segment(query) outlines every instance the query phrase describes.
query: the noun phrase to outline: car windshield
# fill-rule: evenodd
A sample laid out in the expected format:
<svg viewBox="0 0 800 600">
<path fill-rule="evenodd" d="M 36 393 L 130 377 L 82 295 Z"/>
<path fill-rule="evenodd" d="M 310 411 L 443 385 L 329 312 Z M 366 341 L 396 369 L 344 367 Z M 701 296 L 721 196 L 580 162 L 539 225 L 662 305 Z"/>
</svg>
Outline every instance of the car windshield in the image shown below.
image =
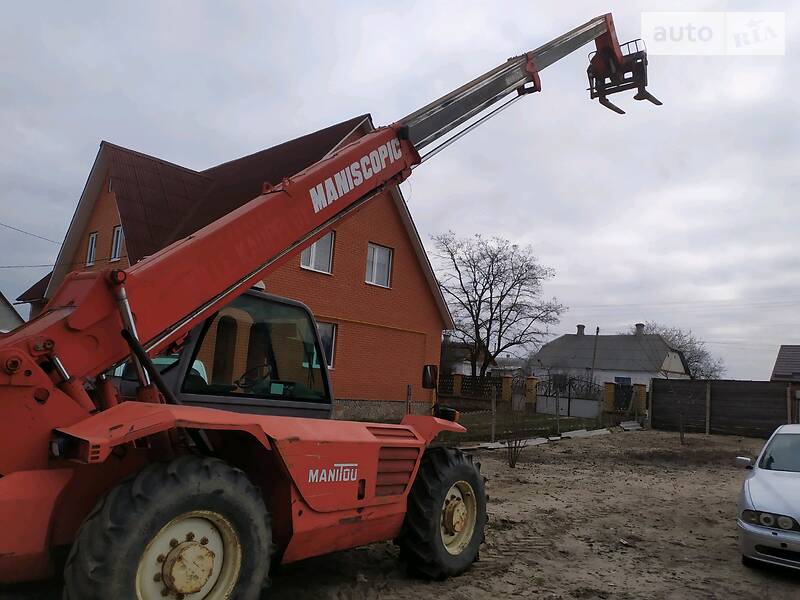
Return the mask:
<svg viewBox="0 0 800 600">
<path fill-rule="evenodd" d="M 776 434 L 766 449 L 759 465 L 762 469 L 778 471 L 800 472 L 800 434 Z"/>
</svg>

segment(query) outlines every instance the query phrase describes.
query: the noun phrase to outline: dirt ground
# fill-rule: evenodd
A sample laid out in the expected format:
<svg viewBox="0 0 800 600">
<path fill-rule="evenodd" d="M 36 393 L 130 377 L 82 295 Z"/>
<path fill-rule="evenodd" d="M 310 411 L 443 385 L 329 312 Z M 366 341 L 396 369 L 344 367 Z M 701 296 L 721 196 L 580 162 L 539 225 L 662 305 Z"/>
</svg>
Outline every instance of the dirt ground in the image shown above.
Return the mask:
<svg viewBox="0 0 800 600">
<path fill-rule="evenodd" d="M 747 569 L 740 564 L 735 527 L 735 501 L 744 473 L 732 465 L 736 454 L 756 454 L 763 441 L 737 437 L 688 435 L 688 445 L 681 446 L 676 433 L 643 431 L 572 440 L 525 449 L 516 470 L 508 469 L 500 451 L 478 453 L 489 479 L 489 526 L 480 561 L 461 577 L 437 584 L 408 579 L 397 559 L 397 549 L 387 542 L 285 566 L 273 577 L 273 585 L 266 598 L 278 600 L 305 598 L 340 600 L 359 599 L 460 600 L 509 598 L 592 599 L 797 598 L 800 593 L 800 574 L 780 569 Z M 53 600 L 59 597 L 55 585 L 35 590 L 0 593 L 0 599 Z"/>
</svg>

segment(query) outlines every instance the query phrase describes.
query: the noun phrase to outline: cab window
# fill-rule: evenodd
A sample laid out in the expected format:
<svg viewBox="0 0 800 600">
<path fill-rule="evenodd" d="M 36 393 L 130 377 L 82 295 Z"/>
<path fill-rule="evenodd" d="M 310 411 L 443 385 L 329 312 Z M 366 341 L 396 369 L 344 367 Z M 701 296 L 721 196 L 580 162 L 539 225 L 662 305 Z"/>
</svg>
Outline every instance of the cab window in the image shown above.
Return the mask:
<svg viewBox="0 0 800 600">
<path fill-rule="evenodd" d="M 313 324 L 307 312 L 301 308 L 247 294 L 241 296 L 219 312 L 208 327 L 198 348 L 194 361 L 194 367 L 183 382 L 182 391 L 186 393 L 239 397 L 325 402 L 328 396 L 324 372 L 315 357 L 322 354 L 318 350 Z"/>
</svg>

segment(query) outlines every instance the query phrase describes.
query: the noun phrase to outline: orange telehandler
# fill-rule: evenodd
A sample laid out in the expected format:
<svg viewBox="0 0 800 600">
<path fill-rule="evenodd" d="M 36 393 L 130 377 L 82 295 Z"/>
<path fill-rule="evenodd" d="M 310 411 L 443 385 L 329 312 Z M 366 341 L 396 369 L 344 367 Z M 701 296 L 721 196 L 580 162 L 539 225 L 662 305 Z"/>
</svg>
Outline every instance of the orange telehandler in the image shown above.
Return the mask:
<svg viewBox="0 0 800 600">
<path fill-rule="evenodd" d="M 431 416 L 406 416 L 399 425 L 329 420 L 332 393 L 314 318 L 303 304 L 253 291 L 252 287 L 276 266 L 300 252 L 387 187 L 407 179 L 415 167 L 512 102 L 541 88 L 538 72 L 587 43 L 597 43 L 588 68 L 591 95 L 610 107 L 606 95 L 637 87 L 637 99 L 656 101 L 645 89 L 647 58 L 638 45 L 619 47 L 610 13 L 596 18 L 530 52 L 513 58 L 390 126 L 377 129 L 259 195 L 244 206 L 127 269 L 70 273 L 39 317 L 0 338 L 0 584 L 49 577 L 63 563 L 65 596 L 71 600 L 254 599 L 266 585 L 270 566 L 382 540 L 395 540 L 412 573 L 438 579 L 464 572 L 477 557 L 486 521 L 486 497 L 478 463 L 459 451 L 430 445 L 441 431 L 462 432 L 455 411 L 436 405 Z M 208 380 L 204 343 L 226 315 L 254 323 L 262 360 L 230 381 Z M 435 386 L 435 365 L 423 370 L 423 386 Z"/>
</svg>

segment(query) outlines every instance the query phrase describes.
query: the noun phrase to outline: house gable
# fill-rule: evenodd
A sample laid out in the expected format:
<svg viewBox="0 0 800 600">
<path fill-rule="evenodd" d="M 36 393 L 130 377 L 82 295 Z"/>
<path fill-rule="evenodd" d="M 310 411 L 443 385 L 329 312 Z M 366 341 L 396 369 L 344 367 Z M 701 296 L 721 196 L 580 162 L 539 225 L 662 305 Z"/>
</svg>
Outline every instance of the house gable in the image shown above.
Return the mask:
<svg viewBox="0 0 800 600">
<path fill-rule="evenodd" d="M 121 222 L 115 195 L 109 188 L 109 177 L 107 176 L 104 180 L 82 232 L 82 235 L 77 236 L 75 253 L 68 260 L 69 270 L 100 270 L 114 266 L 121 268 L 129 266 L 128 254 L 126 242 L 123 238 L 120 260 L 116 261 L 111 261 L 111 251 L 113 231 Z M 95 234 L 95 257 L 94 264 L 87 266 L 87 254 L 90 234 Z"/>
</svg>

